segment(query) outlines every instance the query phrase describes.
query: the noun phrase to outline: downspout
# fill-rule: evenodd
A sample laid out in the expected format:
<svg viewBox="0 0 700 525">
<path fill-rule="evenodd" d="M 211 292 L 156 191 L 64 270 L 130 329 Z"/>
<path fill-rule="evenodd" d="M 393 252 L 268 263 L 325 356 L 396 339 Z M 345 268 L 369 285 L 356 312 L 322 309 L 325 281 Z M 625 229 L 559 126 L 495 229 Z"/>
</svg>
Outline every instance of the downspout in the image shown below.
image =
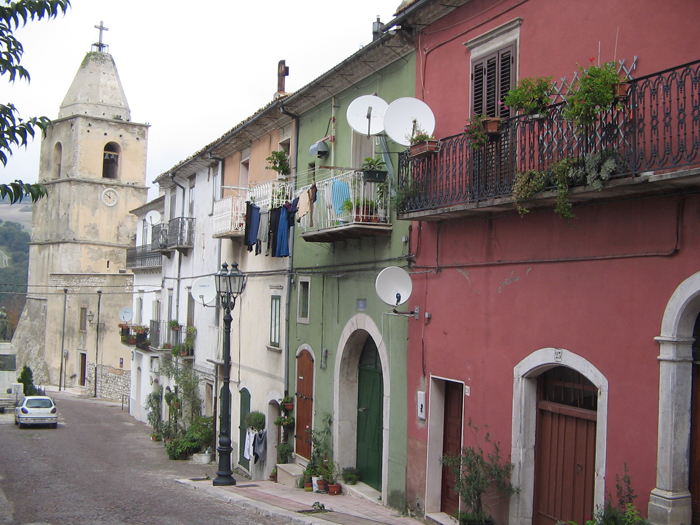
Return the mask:
<svg viewBox="0 0 700 525">
<path fill-rule="evenodd" d="M 332 105 L 331 109 L 332 113 L 331 120 L 331 166 L 335 166 L 335 152 L 336 122 L 336 109 L 338 108 L 335 96 L 333 96 L 331 100 Z"/>
<path fill-rule="evenodd" d="M 100 319 L 101 299 L 102 291 L 97 289 L 98 297 L 97 317 L 96 332 L 95 355 L 95 367 L 94 390 L 94 397 L 97 398 L 98 368 L 98 350 L 100 331 L 99 329 L 100 325 Z"/>
<path fill-rule="evenodd" d="M 284 378 L 284 394 L 289 396 L 290 376 L 289 370 L 290 362 L 289 350 L 290 314 L 292 292 L 293 274 L 292 275 L 293 266 L 294 248 L 295 234 L 290 236 L 290 255 L 288 264 L 287 281 L 287 292 L 285 312 L 285 342 L 286 348 L 284 354 L 285 371 Z M 280 112 L 292 118 L 294 125 L 294 156 L 292 176 L 292 181 L 293 189 L 296 189 L 298 161 L 299 123 L 299 116 L 285 110 L 283 106 L 280 106 Z"/>
<path fill-rule="evenodd" d="M 64 370 L 64 363 L 65 359 L 64 355 L 65 351 L 64 349 L 65 333 L 66 312 L 67 306 L 67 297 L 68 289 L 64 287 L 64 299 L 63 322 L 62 336 L 61 353 L 61 357 L 60 355 L 61 363 L 59 377 L 59 393 L 62 389 Z"/>
<path fill-rule="evenodd" d="M 175 304 L 176 310 L 175 314 L 175 318 L 179 318 L 180 304 L 179 304 L 181 280 L 182 251 L 178 250 L 178 260 L 177 275 L 176 280 L 177 284 Z M 183 193 L 182 202 L 182 217 L 186 216 L 185 215 L 185 204 L 186 192 L 184 187 L 175 181 L 175 172 L 170 173 L 171 182 L 178 187 L 182 189 Z M 171 210 L 171 217 L 172 219 L 173 210 Z"/>
</svg>

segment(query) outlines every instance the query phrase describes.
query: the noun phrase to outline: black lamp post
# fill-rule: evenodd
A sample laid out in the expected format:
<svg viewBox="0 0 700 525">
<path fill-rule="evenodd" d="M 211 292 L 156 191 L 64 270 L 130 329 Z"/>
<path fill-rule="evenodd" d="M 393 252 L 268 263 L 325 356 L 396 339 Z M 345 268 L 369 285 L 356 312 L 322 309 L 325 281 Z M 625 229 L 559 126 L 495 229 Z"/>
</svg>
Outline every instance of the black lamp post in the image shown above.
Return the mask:
<svg viewBox="0 0 700 525">
<path fill-rule="evenodd" d="M 223 341 L 224 359 L 223 384 L 221 396 L 219 445 L 217 449 L 219 456 L 219 463 L 217 476 L 213 481 L 214 486 L 236 485 L 236 482 L 232 475 L 231 464 L 231 399 L 229 386 L 231 361 L 230 354 L 231 312 L 234 308 L 236 297 L 242 293 L 246 284 L 247 276 L 238 269 L 238 265 L 234 262 L 229 270 L 226 263 L 222 263 L 222 269 L 214 275 L 217 292 L 220 296 L 222 305 L 225 309 L 224 318 L 224 336 Z"/>
</svg>

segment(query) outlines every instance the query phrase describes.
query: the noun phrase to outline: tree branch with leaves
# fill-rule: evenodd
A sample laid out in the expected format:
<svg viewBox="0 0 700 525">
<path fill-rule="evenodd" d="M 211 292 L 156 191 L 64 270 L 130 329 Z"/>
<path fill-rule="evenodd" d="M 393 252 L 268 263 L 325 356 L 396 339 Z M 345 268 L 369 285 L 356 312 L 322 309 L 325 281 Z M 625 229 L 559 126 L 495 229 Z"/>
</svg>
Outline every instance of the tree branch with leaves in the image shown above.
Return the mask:
<svg viewBox="0 0 700 525">
<path fill-rule="evenodd" d="M 70 0 L 22 0 L 11 2 L 4 0 L 0 2 L 0 76 L 4 76 L 10 83 L 18 79 L 30 81 L 29 72 L 20 64 L 24 49 L 20 41 L 14 36 L 14 31 L 23 26 L 29 21 L 54 18 L 60 14 L 65 14 L 70 6 Z M 30 139 L 34 138 L 37 128 L 45 133 L 52 121 L 45 116 L 22 119 L 16 107 L 12 103 L 0 104 L 0 161 L 5 167 L 14 149 L 20 147 L 26 147 Z M 10 184 L 0 184 L 0 195 L 3 199 L 7 197 L 11 203 L 21 202 L 24 197 L 30 197 L 33 203 L 47 195 L 46 189 L 40 184 L 28 184 L 18 180 Z"/>
</svg>

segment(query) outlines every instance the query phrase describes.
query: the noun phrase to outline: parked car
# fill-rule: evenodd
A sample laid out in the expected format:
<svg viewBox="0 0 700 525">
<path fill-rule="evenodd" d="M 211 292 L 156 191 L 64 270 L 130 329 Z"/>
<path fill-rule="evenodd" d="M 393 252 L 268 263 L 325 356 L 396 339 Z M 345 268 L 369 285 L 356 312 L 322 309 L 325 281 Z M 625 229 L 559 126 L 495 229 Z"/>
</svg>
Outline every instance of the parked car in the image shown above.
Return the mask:
<svg viewBox="0 0 700 525">
<path fill-rule="evenodd" d="M 52 398 L 45 396 L 26 396 L 19 406 L 15 407 L 15 424 L 22 428 L 26 425 L 43 424 L 51 425 L 53 428 L 57 428 L 58 422 L 58 415 L 57 408 Z"/>
</svg>

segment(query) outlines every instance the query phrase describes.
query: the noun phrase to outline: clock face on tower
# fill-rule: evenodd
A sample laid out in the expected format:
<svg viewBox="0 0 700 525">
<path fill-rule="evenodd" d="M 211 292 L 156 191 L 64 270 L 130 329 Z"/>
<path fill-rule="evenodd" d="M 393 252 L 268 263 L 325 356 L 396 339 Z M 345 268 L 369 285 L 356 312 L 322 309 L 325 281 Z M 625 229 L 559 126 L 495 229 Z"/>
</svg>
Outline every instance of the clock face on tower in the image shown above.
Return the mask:
<svg viewBox="0 0 700 525">
<path fill-rule="evenodd" d="M 118 201 L 118 193 L 113 189 L 109 188 L 102 191 L 102 201 L 108 206 L 114 206 Z"/>
</svg>

